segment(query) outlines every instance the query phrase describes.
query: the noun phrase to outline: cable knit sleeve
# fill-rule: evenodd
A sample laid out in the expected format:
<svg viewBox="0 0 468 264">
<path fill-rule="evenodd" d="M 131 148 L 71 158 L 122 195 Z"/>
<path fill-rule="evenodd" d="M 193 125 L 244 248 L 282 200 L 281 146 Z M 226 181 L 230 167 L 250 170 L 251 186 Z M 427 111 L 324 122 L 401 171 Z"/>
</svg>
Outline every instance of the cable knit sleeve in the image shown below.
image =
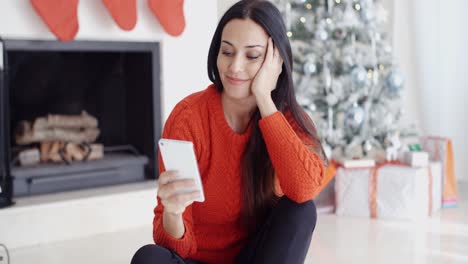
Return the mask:
<svg viewBox="0 0 468 264">
<path fill-rule="evenodd" d="M 196 253 L 197 249 L 196 241 L 194 237 L 192 213 L 192 205 L 188 206 L 183 214 L 183 220 L 185 228 L 185 232 L 182 238 L 177 239 L 168 234 L 164 228 L 162 222 L 162 216 L 164 208 L 158 197 L 158 202 L 156 208 L 154 209 L 153 232 L 153 238 L 155 243 L 174 251 L 184 258 L 190 257 Z M 193 136 L 194 134 L 190 126 L 190 111 L 182 101 L 172 111 L 165 124 L 162 136 L 164 138 L 193 141 Z M 159 173 L 164 172 L 165 169 L 159 152 L 158 156 L 159 166 Z"/>
<path fill-rule="evenodd" d="M 292 117 L 287 118 L 279 111 L 271 115 L 261 119 L 259 125 L 261 131 L 277 177 L 282 191 L 287 197 L 299 203 L 311 200 L 317 188 L 320 187 L 324 178 L 324 166 L 323 161 L 318 154 L 310 150 L 308 145 L 312 145 L 313 143 L 302 130 Z"/>
</svg>

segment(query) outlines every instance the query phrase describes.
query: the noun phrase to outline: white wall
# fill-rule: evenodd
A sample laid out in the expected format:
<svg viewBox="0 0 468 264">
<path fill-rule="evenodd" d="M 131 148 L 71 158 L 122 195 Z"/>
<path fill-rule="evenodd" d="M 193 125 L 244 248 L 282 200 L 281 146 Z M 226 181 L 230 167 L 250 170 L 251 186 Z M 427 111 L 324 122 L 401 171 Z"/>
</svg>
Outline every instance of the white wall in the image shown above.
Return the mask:
<svg viewBox="0 0 468 264">
<path fill-rule="evenodd" d="M 416 77 L 416 70 L 413 66 L 415 58 L 414 47 L 412 44 L 414 41 L 413 35 L 414 33 L 410 30 L 413 23 L 411 12 L 411 10 L 407 8 L 400 8 L 399 1 L 389 0 L 384 0 L 384 5 L 389 13 L 387 24 L 388 32 L 391 40 L 393 51 L 394 61 L 401 70 L 405 78 L 404 89 L 402 92 L 402 107 L 404 111 L 404 115 L 403 117 L 405 125 L 414 124 L 419 128 L 422 129 L 422 122 L 420 92 Z"/>
<path fill-rule="evenodd" d="M 217 0 L 203 0 L 205 4 L 201 5 L 198 0 L 186 0 L 184 4 L 184 10 L 186 21 L 186 29 L 180 37 L 174 38 L 164 33 L 162 28 L 147 6 L 147 0 L 137 0 L 138 23 L 133 30 L 128 32 L 121 30 L 113 20 L 101 1 L 95 0 L 80 0 L 78 14 L 80 29 L 75 40 L 109 40 L 132 41 L 161 41 L 162 66 L 163 120 L 165 120 L 175 104 L 188 94 L 205 88 L 209 83 L 206 71 L 206 60 L 210 43 L 217 21 Z M 41 19 L 35 12 L 28 0 L 0 0 L 0 36 L 4 38 L 35 39 L 55 39 Z"/>
<path fill-rule="evenodd" d="M 468 181 L 468 138 L 468 111 L 466 105 L 468 98 L 468 79 L 467 75 L 468 63 L 468 36 L 465 27 L 468 23 L 468 19 L 465 14 L 468 9 L 468 2 L 463 0 L 440 1 L 436 0 L 395 0 L 393 17 L 394 21 L 394 44 L 397 57 L 401 60 L 401 64 L 411 81 L 410 88 L 414 98 L 406 103 L 416 105 L 423 130 L 426 134 L 452 138 L 454 146 L 455 172 L 459 180 Z"/>
<path fill-rule="evenodd" d="M 237 0 L 218 0 L 218 19 L 220 19 L 223 14 L 227 11 L 227 9 L 237 2 L 239 1 Z"/>
<path fill-rule="evenodd" d="M 433 123 L 428 124 L 427 128 L 429 132 L 447 136 L 453 139 L 456 171 L 458 178 L 468 182 L 468 109 L 467 105 L 468 101 L 468 34 L 466 28 L 468 21 L 466 14 L 468 10 L 468 2 L 464 0 L 452 0 L 450 1 L 438 1 L 440 14 L 440 27 L 438 28 L 440 48 L 438 50 L 441 61 L 438 68 L 441 73 L 435 73 L 437 77 L 441 78 L 441 85 L 425 92 L 429 94 L 434 98 L 443 97 L 443 101 L 439 103 L 441 111 L 437 111 L 438 99 L 425 105 L 425 109 L 429 114 L 427 119 L 430 120 L 431 115 L 439 115 L 440 123 Z M 426 3 L 418 1 L 421 5 Z M 431 77 L 426 74 L 425 77 Z"/>
</svg>

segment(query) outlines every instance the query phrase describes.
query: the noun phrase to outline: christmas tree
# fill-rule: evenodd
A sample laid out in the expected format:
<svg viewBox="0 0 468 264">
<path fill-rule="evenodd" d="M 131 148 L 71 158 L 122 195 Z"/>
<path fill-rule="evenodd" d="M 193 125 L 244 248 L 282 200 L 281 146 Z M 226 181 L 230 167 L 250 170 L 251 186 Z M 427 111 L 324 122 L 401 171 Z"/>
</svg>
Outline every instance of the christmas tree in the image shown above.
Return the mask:
<svg viewBox="0 0 468 264">
<path fill-rule="evenodd" d="M 282 12 L 287 28 L 292 47 L 294 66 L 294 78 L 298 102 L 302 105 L 314 122 L 323 141 L 323 144 L 329 158 L 366 158 L 391 160 L 396 158 L 396 151 L 400 148 L 401 118 L 401 93 L 403 86 L 403 77 L 394 60 L 388 35 L 385 31 L 387 13 L 381 0 L 275 0 L 274 2 Z"/>
</svg>

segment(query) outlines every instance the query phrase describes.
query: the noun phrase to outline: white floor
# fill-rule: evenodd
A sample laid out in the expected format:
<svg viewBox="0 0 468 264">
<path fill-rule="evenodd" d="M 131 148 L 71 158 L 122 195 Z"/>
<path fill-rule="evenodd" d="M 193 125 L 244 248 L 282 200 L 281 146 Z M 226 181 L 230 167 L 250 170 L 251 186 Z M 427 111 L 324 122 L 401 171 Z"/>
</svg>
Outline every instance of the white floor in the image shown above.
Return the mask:
<svg viewBox="0 0 468 264">
<path fill-rule="evenodd" d="M 459 189 L 461 201 L 457 209 L 444 209 L 425 222 L 417 222 L 389 221 L 339 217 L 332 215 L 319 215 L 318 223 L 307 259 L 305 263 L 374 263 L 468 263 L 468 184 L 459 184 Z M 149 225 L 122 232 L 97 235 L 81 239 L 29 247 L 18 248 L 10 250 L 11 264 L 34 263 L 60 264 L 64 263 L 71 264 L 79 263 L 128 264 L 133 253 L 141 246 L 152 242 L 151 233 L 153 228 Z"/>
<path fill-rule="evenodd" d="M 449 208 L 443 209 L 425 221 L 414 222 L 374 220 L 357 218 L 338 217 L 334 215 L 319 215 L 318 224 L 307 259 L 305 263 L 325 263 L 329 264 L 342 263 L 409 263 L 420 263 L 424 264 L 435 263 L 468 263 L 468 184 L 459 184 L 460 201 L 458 208 Z"/>
</svg>

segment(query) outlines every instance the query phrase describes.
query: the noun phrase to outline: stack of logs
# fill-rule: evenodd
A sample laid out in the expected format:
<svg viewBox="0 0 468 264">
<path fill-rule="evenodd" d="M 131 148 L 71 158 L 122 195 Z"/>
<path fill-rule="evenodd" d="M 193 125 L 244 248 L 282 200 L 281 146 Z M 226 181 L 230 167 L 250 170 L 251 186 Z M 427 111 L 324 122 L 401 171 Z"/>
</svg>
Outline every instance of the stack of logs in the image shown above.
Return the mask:
<svg viewBox="0 0 468 264">
<path fill-rule="evenodd" d="M 17 145 L 25 145 L 38 144 L 39 147 L 24 150 L 19 153 L 19 160 L 21 165 L 32 165 L 40 163 L 53 162 L 61 162 L 70 163 L 74 161 L 93 160 L 103 158 L 103 148 L 102 144 L 93 144 L 99 135 L 100 131 L 98 127 L 98 120 L 84 111 L 79 115 L 49 115 L 45 117 L 40 117 L 31 122 L 27 121 L 21 121 L 17 126 L 15 133 L 15 137 Z"/>
</svg>

